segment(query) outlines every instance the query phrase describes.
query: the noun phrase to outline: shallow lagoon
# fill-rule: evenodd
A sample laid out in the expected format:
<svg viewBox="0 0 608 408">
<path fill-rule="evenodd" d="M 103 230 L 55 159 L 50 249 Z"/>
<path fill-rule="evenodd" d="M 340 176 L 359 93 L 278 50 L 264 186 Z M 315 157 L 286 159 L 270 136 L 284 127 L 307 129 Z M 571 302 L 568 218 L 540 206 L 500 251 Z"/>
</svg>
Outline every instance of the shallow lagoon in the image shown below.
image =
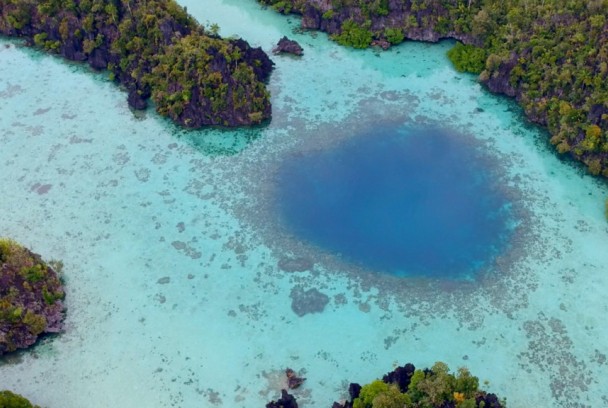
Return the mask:
<svg viewBox="0 0 608 408">
<path fill-rule="evenodd" d="M 179 130 L 150 112 L 136 117 L 127 109 L 126 96 L 102 76 L 4 41 L 0 45 L 0 229 L 46 257 L 64 260 L 68 294 L 68 331 L 28 351 L 2 360 L 0 383 L 47 407 L 164 407 L 261 406 L 278 395 L 282 370 L 288 365 L 309 377 L 304 388 L 295 393 L 303 407 L 325 407 L 345 393 L 347 381 L 367 382 L 389 370 L 397 362 L 428 366 L 441 359 L 453 368 L 465 364 L 513 407 L 540 406 L 605 406 L 608 302 L 605 297 L 608 231 L 602 208 L 607 188 L 558 158 L 544 144 L 545 134 L 523 122 L 518 109 L 507 100 L 489 95 L 471 77 L 454 72 L 444 55 L 450 43 L 436 45 L 409 43 L 385 53 L 347 50 L 327 41 L 324 35 L 293 34 L 298 22 L 261 9 L 254 1 L 182 2 L 199 21 L 218 21 L 224 35 L 238 34 L 268 51 L 284 33 L 299 40 L 305 50 L 304 58 L 274 57 L 277 66 L 271 80 L 275 116 L 269 127 L 236 132 Z M 402 279 L 359 266 L 296 235 L 277 217 L 276 186 L 285 158 L 326 152 L 380 126 L 437 126 L 453 129 L 494 159 L 501 192 L 511 203 L 515 226 L 507 248 L 471 280 L 458 281 L 420 277 Z M 292 291 L 315 288 L 331 299 L 323 312 L 298 316 L 292 311 Z M 309 269 L 289 273 L 294 260 Z"/>
</svg>

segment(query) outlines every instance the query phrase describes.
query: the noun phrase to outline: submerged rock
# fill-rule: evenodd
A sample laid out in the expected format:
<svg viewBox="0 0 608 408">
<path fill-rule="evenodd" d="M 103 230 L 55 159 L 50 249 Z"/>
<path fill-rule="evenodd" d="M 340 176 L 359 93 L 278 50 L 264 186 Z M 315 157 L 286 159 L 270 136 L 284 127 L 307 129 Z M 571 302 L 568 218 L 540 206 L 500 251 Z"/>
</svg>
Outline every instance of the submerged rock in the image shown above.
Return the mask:
<svg viewBox="0 0 608 408">
<path fill-rule="evenodd" d="M 329 302 L 329 297 L 326 295 L 320 292 L 315 288 L 305 290 L 300 287 L 294 287 L 291 292 L 290 296 L 292 300 L 292 310 L 300 317 L 310 313 L 319 313 L 323 311 L 325 307 Z"/>
<path fill-rule="evenodd" d="M 278 54 L 285 53 L 294 55 L 299 56 L 303 56 L 303 50 L 301 46 L 295 40 L 291 40 L 284 36 L 279 41 L 273 50 L 273 54 Z"/>
<path fill-rule="evenodd" d="M 298 257 L 296 258 L 281 258 L 278 263 L 278 268 L 286 272 L 302 272 L 310 270 L 313 268 L 314 264 L 309 258 Z"/>
<path fill-rule="evenodd" d="M 288 382 L 288 386 L 290 389 L 294 389 L 299 387 L 306 379 L 307 378 L 302 377 L 298 377 L 295 372 L 295 371 L 290 368 L 287 368 L 285 372 Z"/>
</svg>

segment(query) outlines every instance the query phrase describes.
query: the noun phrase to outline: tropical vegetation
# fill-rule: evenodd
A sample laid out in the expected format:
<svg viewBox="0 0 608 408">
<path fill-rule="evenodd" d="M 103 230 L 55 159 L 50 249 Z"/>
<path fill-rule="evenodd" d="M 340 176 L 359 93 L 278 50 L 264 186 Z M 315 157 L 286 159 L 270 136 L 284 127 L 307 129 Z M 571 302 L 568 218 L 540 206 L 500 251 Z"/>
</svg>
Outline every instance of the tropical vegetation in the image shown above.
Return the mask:
<svg viewBox="0 0 608 408">
<path fill-rule="evenodd" d="M 269 95 L 264 83 L 272 70 L 272 62 L 260 48 L 251 48 L 245 41 L 238 39 L 222 39 L 217 35 L 218 27 L 204 28 L 173 0 L 0 0 L 0 33 L 26 38 L 34 45 L 49 52 L 59 54 L 71 60 L 86 61 L 94 68 L 109 71 L 110 77 L 128 89 L 130 106 L 144 108 L 146 99 L 151 96 L 159 113 L 186 127 L 195 128 L 207 125 L 231 126 L 256 124 L 271 117 Z"/>
<path fill-rule="evenodd" d="M 505 400 L 500 401 L 494 394 L 489 394 L 479 388 L 479 379 L 471 374 L 467 368 L 459 368 L 456 374 L 451 373 L 448 366 L 442 362 L 437 362 L 429 369 L 415 369 L 407 380 L 399 384 L 389 381 L 389 377 L 385 376 L 383 380 L 376 380 L 363 386 L 360 391 L 359 396 L 352 401 L 352 408 L 430 408 L 441 407 L 464 408 L 505 408 L 506 404 Z"/>
</svg>

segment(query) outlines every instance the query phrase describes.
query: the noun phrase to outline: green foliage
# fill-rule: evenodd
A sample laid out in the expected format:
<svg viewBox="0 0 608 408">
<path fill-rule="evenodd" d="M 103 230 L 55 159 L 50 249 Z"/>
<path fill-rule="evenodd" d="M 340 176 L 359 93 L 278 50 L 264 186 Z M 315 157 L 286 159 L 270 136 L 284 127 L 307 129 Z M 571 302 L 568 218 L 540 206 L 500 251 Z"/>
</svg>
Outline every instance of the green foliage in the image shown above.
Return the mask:
<svg viewBox="0 0 608 408">
<path fill-rule="evenodd" d="M 371 22 L 366 23 L 361 26 L 352 20 L 347 20 L 342 24 L 341 33 L 332 37 L 337 42 L 342 45 L 361 49 L 369 47 L 372 41 L 373 36 L 370 30 Z"/>
<path fill-rule="evenodd" d="M 384 33 L 384 35 L 387 41 L 394 45 L 401 43 L 404 39 L 405 38 L 404 34 L 402 30 L 398 28 L 385 28 Z"/>
<path fill-rule="evenodd" d="M 35 283 L 41 281 L 46 275 L 47 269 L 46 265 L 38 263 L 32 266 L 22 268 L 20 272 L 23 277 L 30 283 Z"/>
<path fill-rule="evenodd" d="M 378 380 L 377 380 L 362 387 L 359 397 L 353 401 L 353 408 L 402 408 L 405 406 L 409 406 L 411 402 L 409 396 L 400 392 L 396 385 L 390 385 Z"/>
<path fill-rule="evenodd" d="M 290 13 L 292 8 L 290 4 L 288 2 L 284 1 L 279 1 L 272 6 L 274 10 L 280 12 L 284 14 L 288 14 Z"/>
<path fill-rule="evenodd" d="M 478 408 L 475 397 L 486 396 L 485 392 L 479 389 L 479 380 L 465 368 L 459 368 L 456 374 L 450 373 L 448 366 L 444 363 L 437 361 L 430 370 L 415 370 L 412 376 L 406 393 L 401 393 L 396 384 L 387 384 L 380 380 L 376 380 L 362 387 L 359 397 L 353 401 L 353 408 L 430 408 L 453 404 L 458 408 Z M 501 400 L 501 406 L 506 407 L 506 403 Z"/>
<path fill-rule="evenodd" d="M 27 399 L 20 395 L 7 390 L 3 391 L 0 391 L 0 408 L 41 408 L 38 406 L 34 405 Z"/>
<path fill-rule="evenodd" d="M 330 9 L 328 10 L 322 14 L 322 18 L 326 20 L 329 20 L 333 18 L 334 16 L 334 10 L 332 9 Z"/>
<path fill-rule="evenodd" d="M 485 63 L 487 58 L 487 54 L 485 50 L 471 45 L 465 45 L 459 42 L 458 42 L 449 50 L 447 54 L 450 60 L 458 71 L 463 72 L 469 72 L 477 74 L 481 73 L 485 67 Z"/>
</svg>

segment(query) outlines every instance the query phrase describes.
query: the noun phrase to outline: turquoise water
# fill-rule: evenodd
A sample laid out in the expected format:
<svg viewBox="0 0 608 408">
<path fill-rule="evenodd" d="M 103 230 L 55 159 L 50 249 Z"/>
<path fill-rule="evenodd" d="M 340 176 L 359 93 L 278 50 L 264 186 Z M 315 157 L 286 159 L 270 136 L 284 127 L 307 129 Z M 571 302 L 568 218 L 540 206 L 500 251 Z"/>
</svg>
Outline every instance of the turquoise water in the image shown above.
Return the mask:
<svg viewBox="0 0 608 408">
<path fill-rule="evenodd" d="M 608 254 L 605 248 L 608 233 L 603 211 L 607 188 L 556 156 L 545 146 L 546 134 L 524 123 L 516 105 L 486 93 L 472 77 L 454 72 L 444 55 L 450 44 L 406 43 L 387 52 L 345 50 L 328 41 L 324 34 L 293 33 L 299 22 L 260 8 L 254 1 L 182 1 L 197 19 L 219 22 L 223 35 L 239 35 L 269 51 L 283 34 L 297 39 L 305 49 L 303 59 L 274 57 L 277 66 L 270 83 L 274 106 L 272 123 L 266 129 L 181 131 L 150 111 L 135 117 L 126 104 L 126 96 L 102 75 L 21 47 L 17 41 L 0 40 L 0 230 L 46 257 L 63 259 L 68 295 L 67 331 L 29 351 L 1 360 L 0 383 L 47 407 L 255 407 L 277 397 L 284 380 L 282 370 L 288 365 L 309 379 L 296 393 L 302 407 L 325 407 L 346 394 L 347 381 L 367 382 L 406 361 L 425 367 L 440 359 L 454 368 L 466 364 L 492 391 L 507 398 L 511 407 L 546 406 L 604 406 L 607 396 L 606 362 L 608 329 L 605 319 Z M 439 125 L 458 134 L 494 161 L 502 196 L 513 205 L 510 244 L 470 280 L 399 278 L 355 265 L 293 233 L 277 216 L 276 190 L 285 158 L 326 154 L 355 136 L 379 128 Z M 293 293 L 315 289 L 330 299 L 322 312 L 295 314 Z"/>
<path fill-rule="evenodd" d="M 407 129 L 379 127 L 370 133 L 360 134 L 334 148 L 301 156 L 287 156 L 280 170 L 276 198 L 278 213 L 287 225 L 296 235 L 363 267 L 376 271 L 401 276 L 419 276 L 434 279 L 472 279 L 479 269 L 491 262 L 496 255 L 503 252 L 508 242 L 510 225 L 514 223 L 510 216 L 510 203 L 497 187 L 502 183 L 490 157 L 481 157 L 476 148 L 462 135 L 434 127 Z"/>
</svg>

